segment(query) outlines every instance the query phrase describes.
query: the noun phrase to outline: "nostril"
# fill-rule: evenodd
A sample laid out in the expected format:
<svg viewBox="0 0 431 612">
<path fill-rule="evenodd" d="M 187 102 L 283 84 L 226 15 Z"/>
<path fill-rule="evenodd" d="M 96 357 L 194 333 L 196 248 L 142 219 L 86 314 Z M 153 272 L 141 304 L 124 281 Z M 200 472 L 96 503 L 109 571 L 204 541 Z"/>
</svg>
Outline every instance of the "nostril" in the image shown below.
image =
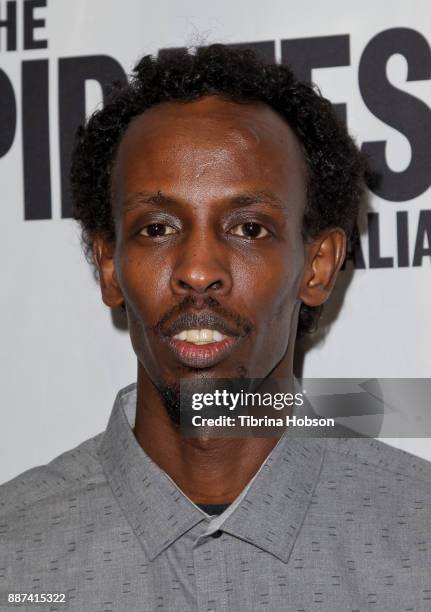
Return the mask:
<svg viewBox="0 0 431 612">
<path fill-rule="evenodd" d="M 180 289 L 188 291 L 196 291 L 199 293 L 210 290 L 219 290 L 223 288 L 224 283 L 220 280 L 215 281 L 208 284 L 204 283 L 188 283 L 181 279 L 177 279 L 177 285 Z"/>
</svg>

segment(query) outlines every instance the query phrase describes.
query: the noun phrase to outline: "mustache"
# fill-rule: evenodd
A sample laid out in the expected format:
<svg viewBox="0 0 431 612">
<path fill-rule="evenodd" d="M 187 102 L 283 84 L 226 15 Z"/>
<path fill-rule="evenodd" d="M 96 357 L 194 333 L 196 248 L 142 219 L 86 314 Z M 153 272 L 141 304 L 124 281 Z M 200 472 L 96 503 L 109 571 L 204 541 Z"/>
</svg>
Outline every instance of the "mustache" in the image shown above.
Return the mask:
<svg viewBox="0 0 431 612">
<path fill-rule="evenodd" d="M 227 335 L 236 336 L 245 336 L 254 330 L 254 325 L 250 320 L 225 308 L 217 300 L 210 296 L 206 297 L 203 302 L 207 309 L 202 308 L 202 298 L 199 299 L 200 307 L 200 311 L 190 311 L 196 304 L 198 299 L 193 296 L 186 296 L 183 300 L 162 317 L 154 327 L 155 331 L 167 336 L 172 336 L 185 329 L 203 328 L 216 329 Z"/>
</svg>

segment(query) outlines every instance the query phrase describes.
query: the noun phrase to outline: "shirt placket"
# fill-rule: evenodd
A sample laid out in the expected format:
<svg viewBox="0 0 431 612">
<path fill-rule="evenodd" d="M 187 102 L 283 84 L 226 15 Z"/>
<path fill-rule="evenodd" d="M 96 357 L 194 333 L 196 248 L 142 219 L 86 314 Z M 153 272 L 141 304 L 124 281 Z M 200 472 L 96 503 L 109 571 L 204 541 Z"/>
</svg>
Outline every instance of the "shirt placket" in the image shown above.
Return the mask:
<svg viewBox="0 0 431 612">
<path fill-rule="evenodd" d="M 226 577 L 226 565 L 224 551 L 225 539 L 230 536 L 224 532 L 217 530 L 211 532 L 210 526 L 205 534 L 198 538 L 193 549 L 193 557 L 195 570 L 197 607 L 199 612 L 229 612 L 228 601 L 230 585 L 229 581 Z"/>
</svg>

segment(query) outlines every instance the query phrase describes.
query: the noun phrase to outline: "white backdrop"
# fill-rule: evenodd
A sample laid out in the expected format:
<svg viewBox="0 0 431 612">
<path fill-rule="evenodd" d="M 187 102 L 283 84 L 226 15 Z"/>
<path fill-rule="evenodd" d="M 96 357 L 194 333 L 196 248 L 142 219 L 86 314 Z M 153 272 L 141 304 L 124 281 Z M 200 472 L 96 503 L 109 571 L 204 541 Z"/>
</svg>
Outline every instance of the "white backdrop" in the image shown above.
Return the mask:
<svg viewBox="0 0 431 612">
<path fill-rule="evenodd" d="M 431 316 L 430 189 L 413 194 L 420 181 L 406 171 L 415 162 L 420 176 L 431 175 L 430 153 L 414 140 L 430 132 L 431 62 L 428 43 L 431 31 L 431 11 L 428 0 L 393 0 L 388 4 L 365 0 L 360 3 L 331 0 L 324 2 L 273 0 L 269 3 L 256 0 L 191 0 L 147 2 L 143 0 L 36 0 L 33 4 L 33 22 L 23 0 L 17 0 L 16 19 L 0 29 L 0 180 L 2 198 L 1 271 L 2 305 L 0 323 L 1 342 L 0 483 L 33 465 L 42 463 L 104 429 L 117 390 L 135 379 L 136 362 L 126 333 L 115 328 L 81 252 L 78 230 L 73 221 L 61 217 L 59 98 L 59 59 L 107 54 L 119 62 L 127 73 L 143 53 L 155 53 L 162 48 L 215 42 L 236 43 L 274 41 L 276 58 L 280 58 L 283 40 L 347 35 L 348 63 L 313 70 L 312 79 L 333 102 L 346 104 L 348 125 L 357 142 L 386 141 L 386 161 L 391 172 L 406 172 L 398 202 L 373 195 L 370 206 L 379 214 L 379 257 L 393 257 L 390 267 L 376 267 L 376 254 L 370 258 L 368 235 L 361 236 L 365 268 L 356 271 L 346 293 L 342 309 L 325 340 L 307 354 L 303 375 L 327 377 L 430 377 Z M 389 125 L 366 106 L 380 94 L 382 80 L 410 95 L 399 100 L 392 89 L 383 106 L 391 114 L 407 106 L 400 114 L 405 124 Z M 373 82 L 373 70 L 381 60 L 378 46 L 367 65 L 363 54 L 373 37 L 396 28 L 409 29 L 406 45 L 402 33 L 384 36 L 382 48 L 391 48 L 383 74 Z M 34 197 L 45 175 L 43 209 L 50 208 L 46 188 L 51 187 L 51 218 L 24 220 L 24 175 L 27 171 L 27 216 L 34 214 Z M 49 87 L 47 91 L 49 125 L 43 126 L 43 92 L 34 93 L 32 89 L 45 87 L 36 74 L 31 81 L 32 60 L 48 60 Z M 429 439 L 388 441 L 430 459 Z M 101 103 L 102 90 L 98 82 L 89 80 L 85 85 L 87 113 Z M 407 241 L 397 234 L 397 211 L 408 221 L 408 255 L 396 255 Z M 368 80 L 367 93 L 360 89 L 358 75 L 361 56 Z M 26 171 L 23 165 L 23 146 L 35 147 Z M 44 166 L 42 142 L 50 148 L 50 162 Z M 6 19 L 6 1 L 0 0 L 0 19 Z M 16 103 L 16 131 L 12 126 L 13 97 Z M 32 41 L 47 41 L 46 48 L 23 48 L 38 45 Z M 418 253 L 416 265 L 411 265 L 415 249 Z M 12 30 L 16 28 L 16 51 Z M 406 46 L 413 50 L 407 58 Z M 419 218 L 422 226 L 417 239 Z"/>
</svg>

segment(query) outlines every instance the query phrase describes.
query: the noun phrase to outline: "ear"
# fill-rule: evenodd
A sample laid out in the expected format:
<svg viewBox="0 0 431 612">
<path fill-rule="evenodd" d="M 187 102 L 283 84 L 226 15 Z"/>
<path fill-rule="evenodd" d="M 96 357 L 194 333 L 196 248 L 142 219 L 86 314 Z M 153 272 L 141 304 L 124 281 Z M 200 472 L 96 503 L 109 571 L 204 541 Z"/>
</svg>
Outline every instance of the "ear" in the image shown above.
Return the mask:
<svg viewBox="0 0 431 612">
<path fill-rule="evenodd" d="M 124 304 L 124 299 L 117 280 L 114 262 L 114 250 L 115 246 L 113 242 L 108 240 L 100 235 L 96 235 L 93 242 L 93 257 L 97 267 L 101 289 L 102 297 L 105 304 L 110 307 L 117 307 Z"/>
<path fill-rule="evenodd" d="M 312 307 L 322 305 L 328 298 L 334 286 L 338 273 L 345 258 L 346 250 L 346 236 L 344 231 L 340 228 L 329 228 L 306 244 L 306 263 L 300 291 L 298 296 L 301 301 L 307 305 Z"/>
</svg>

